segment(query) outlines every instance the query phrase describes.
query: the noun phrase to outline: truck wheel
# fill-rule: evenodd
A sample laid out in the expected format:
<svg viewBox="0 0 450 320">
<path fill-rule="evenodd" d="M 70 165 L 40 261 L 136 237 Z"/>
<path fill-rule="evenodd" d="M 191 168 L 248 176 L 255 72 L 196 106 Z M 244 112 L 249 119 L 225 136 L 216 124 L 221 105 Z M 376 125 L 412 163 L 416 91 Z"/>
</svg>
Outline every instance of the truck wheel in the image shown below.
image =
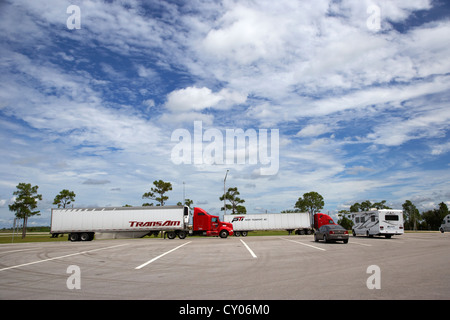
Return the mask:
<svg viewBox="0 0 450 320">
<path fill-rule="evenodd" d="M 167 232 L 167 237 L 170 239 L 174 239 L 176 237 L 176 233 L 174 231 L 171 231 Z"/>
<path fill-rule="evenodd" d="M 444 233 L 444 229 L 442 228 L 440 228 L 440 232 L 443 233 Z"/>
<path fill-rule="evenodd" d="M 185 239 L 186 237 L 186 232 L 184 231 L 179 231 L 178 234 L 179 239 Z"/>
<path fill-rule="evenodd" d="M 91 240 L 90 237 L 91 236 L 87 233 L 82 233 L 80 236 L 80 240 L 83 241 L 87 241 Z"/>
<path fill-rule="evenodd" d="M 352 230 L 352 233 L 353 237 L 356 237 L 356 233 L 355 230 Z"/>
<path fill-rule="evenodd" d="M 228 236 L 228 232 L 226 230 L 222 230 L 222 232 L 221 230 L 219 236 L 222 238 L 227 238 Z"/>
<path fill-rule="evenodd" d="M 69 240 L 73 242 L 76 241 L 78 241 L 79 237 L 78 233 L 70 233 L 69 236 Z"/>
<path fill-rule="evenodd" d="M 241 236 L 246 237 L 248 234 L 248 232 L 246 231 L 242 231 L 241 234 Z"/>
</svg>

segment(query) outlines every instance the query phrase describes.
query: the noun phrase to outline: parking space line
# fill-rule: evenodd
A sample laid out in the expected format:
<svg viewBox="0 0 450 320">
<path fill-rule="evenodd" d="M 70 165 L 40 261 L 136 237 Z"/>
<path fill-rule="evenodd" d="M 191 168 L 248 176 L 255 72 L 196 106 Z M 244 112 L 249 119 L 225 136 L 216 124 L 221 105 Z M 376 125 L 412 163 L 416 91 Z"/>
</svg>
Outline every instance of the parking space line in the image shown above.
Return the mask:
<svg viewBox="0 0 450 320">
<path fill-rule="evenodd" d="M 257 256 L 255 254 L 245 242 L 241 239 L 240 240 L 244 245 L 253 257 L 253 258 L 257 258 Z"/>
<path fill-rule="evenodd" d="M 179 246 L 164 253 L 154 258 L 139 266 L 134 269 L 138 270 L 157 260 L 162 257 L 184 246 L 192 242 L 193 241 L 189 241 Z"/>
<path fill-rule="evenodd" d="M 288 241 L 300 244 L 306 246 L 314 248 L 319 250 L 326 251 L 326 249 L 325 249 L 311 245 L 307 244 L 301 242 L 288 239 L 282 238 L 280 236 L 280 239 L 287 241 Z"/>
<path fill-rule="evenodd" d="M 64 258 L 77 255 L 94 252 L 97 251 L 104 250 L 117 247 L 128 245 L 129 244 L 120 244 L 122 245 L 117 245 L 108 247 L 90 250 L 71 254 L 61 256 L 32 262 L 3 268 L 1 269 L 0 270 L 1 271 L 17 268 L 21 267 L 35 264 L 43 262 L 55 260 Z"/>
</svg>

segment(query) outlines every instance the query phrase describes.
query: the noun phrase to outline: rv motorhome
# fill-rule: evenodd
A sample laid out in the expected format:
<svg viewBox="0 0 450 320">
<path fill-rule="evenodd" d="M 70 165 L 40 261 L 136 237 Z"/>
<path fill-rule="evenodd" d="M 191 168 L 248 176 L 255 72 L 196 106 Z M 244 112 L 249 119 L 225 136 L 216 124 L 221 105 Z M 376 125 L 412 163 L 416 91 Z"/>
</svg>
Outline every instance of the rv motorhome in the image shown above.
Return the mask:
<svg viewBox="0 0 450 320">
<path fill-rule="evenodd" d="M 450 214 L 446 216 L 445 216 L 439 229 L 441 233 L 444 233 L 446 231 L 450 231 Z"/>
<path fill-rule="evenodd" d="M 370 211 L 351 213 L 351 216 L 354 224 L 352 230 L 353 236 L 360 235 L 364 235 L 372 238 L 374 235 L 381 236 L 385 236 L 386 238 L 390 238 L 394 235 L 400 235 L 404 233 L 403 218 L 403 210 L 379 209 L 381 210 L 374 209 Z"/>
</svg>

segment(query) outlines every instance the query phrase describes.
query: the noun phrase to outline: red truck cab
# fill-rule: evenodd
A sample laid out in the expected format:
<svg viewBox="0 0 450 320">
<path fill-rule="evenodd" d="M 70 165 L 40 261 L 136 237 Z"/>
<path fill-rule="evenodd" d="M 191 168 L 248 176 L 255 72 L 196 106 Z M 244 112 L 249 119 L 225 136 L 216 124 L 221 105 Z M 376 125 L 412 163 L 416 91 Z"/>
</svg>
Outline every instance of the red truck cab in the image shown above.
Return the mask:
<svg viewBox="0 0 450 320">
<path fill-rule="evenodd" d="M 219 236 L 222 238 L 226 238 L 230 235 L 231 237 L 234 233 L 232 224 L 230 223 L 220 221 L 218 216 L 208 214 L 205 210 L 204 210 L 195 206 L 194 210 L 193 221 L 193 234 L 199 234 L 209 236 Z"/>
<path fill-rule="evenodd" d="M 325 225 L 336 225 L 330 216 L 326 214 L 321 213 L 318 213 L 314 214 L 314 229 L 317 230 L 322 226 Z"/>
</svg>

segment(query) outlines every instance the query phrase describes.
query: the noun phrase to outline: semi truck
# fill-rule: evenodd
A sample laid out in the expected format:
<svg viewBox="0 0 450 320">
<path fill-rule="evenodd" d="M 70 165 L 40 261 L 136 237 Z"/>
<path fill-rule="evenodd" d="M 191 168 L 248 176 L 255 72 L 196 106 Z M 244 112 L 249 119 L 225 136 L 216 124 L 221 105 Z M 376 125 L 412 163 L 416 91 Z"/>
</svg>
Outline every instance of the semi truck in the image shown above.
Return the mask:
<svg viewBox="0 0 450 320">
<path fill-rule="evenodd" d="M 181 240 L 190 235 L 219 236 L 224 239 L 233 234 L 232 224 L 221 222 L 218 216 L 211 215 L 201 208 L 195 207 L 192 217 L 193 224 L 189 224 L 191 213 L 188 206 L 164 206 L 158 207 L 144 206 L 142 207 L 113 207 L 91 208 L 53 208 L 51 214 L 51 231 L 52 237 L 67 233 L 69 241 L 90 241 L 94 239 L 127 238 L 139 238 L 164 231 L 169 239 L 173 239 L 178 236 Z"/>
<path fill-rule="evenodd" d="M 312 234 L 314 229 L 318 230 L 322 225 L 331 224 L 335 224 L 329 215 L 318 213 L 312 215 L 308 212 L 304 212 L 300 213 L 278 213 L 264 214 L 224 215 L 224 221 L 227 222 L 232 223 L 235 236 L 247 236 L 249 231 L 276 230 L 287 230 L 290 234 L 293 232 L 300 235 L 305 234 Z"/>
</svg>

